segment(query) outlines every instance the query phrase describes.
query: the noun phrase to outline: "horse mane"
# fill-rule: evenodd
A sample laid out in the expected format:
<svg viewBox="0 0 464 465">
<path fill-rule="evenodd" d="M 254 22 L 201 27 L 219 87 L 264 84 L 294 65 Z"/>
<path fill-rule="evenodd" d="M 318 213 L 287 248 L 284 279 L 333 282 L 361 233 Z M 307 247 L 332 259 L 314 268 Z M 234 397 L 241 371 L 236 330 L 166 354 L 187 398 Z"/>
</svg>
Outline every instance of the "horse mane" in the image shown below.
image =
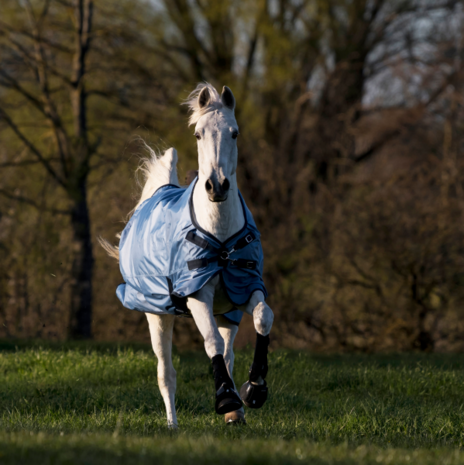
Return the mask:
<svg viewBox="0 0 464 465">
<path fill-rule="evenodd" d="M 211 111 L 222 108 L 223 104 L 220 96 L 216 89 L 208 82 L 199 83 L 195 89 L 190 93 L 184 104 L 188 106 L 188 107 L 191 112 L 188 123 L 189 126 L 196 124 L 201 117 L 205 114 Z M 210 100 L 208 105 L 204 107 L 200 107 L 198 101 L 198 97 L 200 93 L 205 87 L 208 88 L 210 95 Z"/>
</svg>

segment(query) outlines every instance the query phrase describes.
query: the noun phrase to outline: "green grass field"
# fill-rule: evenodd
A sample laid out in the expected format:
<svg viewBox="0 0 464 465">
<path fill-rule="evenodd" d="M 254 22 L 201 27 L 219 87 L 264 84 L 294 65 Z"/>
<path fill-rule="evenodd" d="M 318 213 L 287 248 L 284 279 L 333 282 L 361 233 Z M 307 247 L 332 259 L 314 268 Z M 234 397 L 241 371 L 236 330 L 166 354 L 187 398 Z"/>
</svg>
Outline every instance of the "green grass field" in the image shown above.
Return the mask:
<svg viewBox="0 0 464 465">
<path fill-rule="evenodd" d="M 248 426 L 226 426 L 213 409 L 214 389 L 209 361 L 204 353 L 175 354 L 174 362 L 178 375 L 177 404 L 180 428 L 177 432 L 167 431 L 163 404 L 156 382 L 156 360 L 149 347 L 102 344 L 33 344 L 0 342 L 0 464 L 194 464 L 277 464 L 310 462 L 316 464 L 376 464 L 381 463 L 452 464 L 464 462 L 464 355 L 358 355 L 324 356 L 278 350 L 271 354 L 269 375 L 270 401 L 259 411 L 246 410 Z M 235 381 L 240 385 L 245 379 L 253 355 L 250 350 L 236 353 Z"/>
</svg>

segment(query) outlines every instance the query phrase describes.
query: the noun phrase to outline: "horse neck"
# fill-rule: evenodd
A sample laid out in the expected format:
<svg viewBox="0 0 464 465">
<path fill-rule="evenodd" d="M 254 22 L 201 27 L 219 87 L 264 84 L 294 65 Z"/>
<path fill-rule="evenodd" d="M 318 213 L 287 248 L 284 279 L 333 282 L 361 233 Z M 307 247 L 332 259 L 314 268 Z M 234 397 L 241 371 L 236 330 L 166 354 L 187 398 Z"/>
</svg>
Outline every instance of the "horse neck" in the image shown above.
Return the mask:
<svg viewBox="0 0 464 465">
<path fill-rule="evenodd" d="M 228 178 L 230 182 L 230 187 L 227 200 L 220 202 L 210 202 L 205 188 L 201 188 L 205 185 L 206 180 L 200 174 L 193 193 L 193 203 L 196 219 L 199 225 L 205 230 L 223 242 L 244 227 L 245 220 L 241 203 L 239 196 L 236 178 L 235 174 Z"/>
</svg>

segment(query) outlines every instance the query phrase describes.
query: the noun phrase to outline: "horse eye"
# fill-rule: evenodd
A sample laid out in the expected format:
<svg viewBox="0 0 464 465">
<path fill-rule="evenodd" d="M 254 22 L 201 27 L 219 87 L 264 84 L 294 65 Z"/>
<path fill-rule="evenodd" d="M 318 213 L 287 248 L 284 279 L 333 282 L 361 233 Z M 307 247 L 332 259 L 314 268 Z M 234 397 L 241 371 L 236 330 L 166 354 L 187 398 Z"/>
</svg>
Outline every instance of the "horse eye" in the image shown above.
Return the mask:
<svg viewBox="0 0 464 465">
<path fill-rule="evenodd" d="M 232 134 L 232 138 L 235 139 L 236 139 L 239 133 L 236 131 L 235 130 Z"/>
<path fill-rule="evenodd" d="M 200 134 L 199 133 L 195 133 L 194 135 L 197 139 L 198 140 L 202 139 L 201 138 Z"/>
</svg>

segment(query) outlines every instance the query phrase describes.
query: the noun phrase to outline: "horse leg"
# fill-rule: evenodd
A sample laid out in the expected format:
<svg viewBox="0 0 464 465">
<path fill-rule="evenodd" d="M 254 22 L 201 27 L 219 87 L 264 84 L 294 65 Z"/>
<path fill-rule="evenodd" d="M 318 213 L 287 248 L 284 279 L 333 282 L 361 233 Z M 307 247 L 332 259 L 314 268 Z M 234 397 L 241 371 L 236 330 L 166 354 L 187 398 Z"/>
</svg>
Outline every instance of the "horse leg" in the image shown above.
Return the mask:
<svg viewBox="0 0 464 465">
<path fill-rule="evenodd" d="M 146 313 L 148 321 L 153 349 L 158 360 L 157 376 L 159 388 L 165 404 L 168 424 L 168 428 L 177 428 L 177 419 L 175 407 L 176 377 L 176 372 L 172 363 L 172 336 L 175 316 L 171 315 L 157 315 Z"/>
<path fill-rule="evenodd" d="M 269 334 L 271 330 L 274 317 L 272 311 L 265 301 L 262 291 L 255 291 L 245 309 L 246 313 L 252 315 L 257 336 L 254 357 L 249 373 L 249 379 L 242 387 L 240 391 L 241 398 L 248 407 L 253 408 L 259 408 L 263 405 L 267 398 L 268 389 L 265 380 L 268 369 L 267 359 L 269 340 Z"/>
<path fill-rule="evenodd" d="M 225 317 L 220 315 L 217 318 L 219 332 L 223 339 L 225 348 L 224 354 L 224 358 L 228 373 L 236 390 L 233 378 L 234 357 L 233 346 L 234 340 L 238 330 L 238 326 L 232 323 Z M 225 422 L 228 424 L 246 424 L 243 406 L 241 408 L 235 411 L 225 414 Z"/>
<path fill-rule="evenodd" d="M 191 296 L 187 300 L 187 305 L 190 310 L 196 324 L 205 342 L 205 349 L 207 354 L 212 361 L 216 395 L 215 409 L 217 414 L 225 414 L 239 409 L 242 405 L 242 403 L 227 370 L 224 359 L 224 341 L 219 331 L 213 315 L 214 284 L 210 282 L 199 291 Z"/>
</svg>

